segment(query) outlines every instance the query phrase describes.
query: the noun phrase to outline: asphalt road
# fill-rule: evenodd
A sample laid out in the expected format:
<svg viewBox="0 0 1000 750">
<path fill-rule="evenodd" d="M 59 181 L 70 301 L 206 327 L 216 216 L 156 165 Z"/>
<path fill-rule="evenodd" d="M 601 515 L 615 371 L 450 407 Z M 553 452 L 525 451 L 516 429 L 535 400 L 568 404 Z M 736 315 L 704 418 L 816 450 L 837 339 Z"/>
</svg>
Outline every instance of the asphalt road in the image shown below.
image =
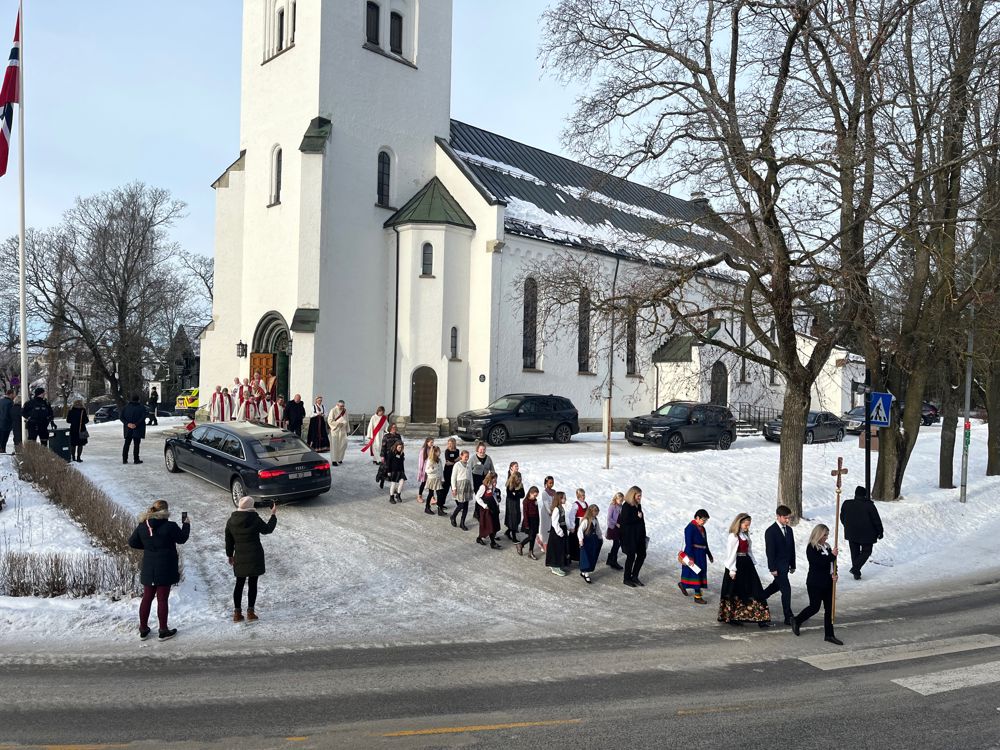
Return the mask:
<svg viewBox="0 0 1000 750">
<path fill-rule="evenodd" d="M 579 637 L 562 637 L 558 620 L 545 632 L 525 632 L 522 640 L 478 644 L 474 632 L 441 636 L 456 643 L 409 647 L 314 649 L 279 655 L 256 655 L 251 649 L 222 657 L 184 657 L 182 653 L 124 654 L 118 659 L 9 660 L 0 670 L 0 747 L 95 744 L 142 747 L 345 748 L 515 747 L 728 748 L 1000 748 L 1000 584 L 983 582 L 956 596 L 852 613 L 836 626 L 846 645 L 840 649 L 822 641 L 821 622 L 811 622 L 798 639 L 786 628 L 765 630 L 714 625 L 674 632 L 630 631 L 625 612 L 618 630 Z"/>
</svg>

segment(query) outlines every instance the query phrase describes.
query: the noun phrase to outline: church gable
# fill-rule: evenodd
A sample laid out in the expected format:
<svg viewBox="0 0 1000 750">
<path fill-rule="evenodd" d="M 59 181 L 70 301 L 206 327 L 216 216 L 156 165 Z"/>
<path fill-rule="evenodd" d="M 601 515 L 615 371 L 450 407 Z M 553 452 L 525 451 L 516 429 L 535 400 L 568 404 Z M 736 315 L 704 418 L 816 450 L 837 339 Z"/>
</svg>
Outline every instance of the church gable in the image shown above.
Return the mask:
<svg viewBox="0 0 1000 750">
<path fill-rule="evenodd" d="M 476 226 L 471 218 L 446 188 L 439 178 L 434 177 L 403 206 L 385 222 L 384 227 L 389 228 L 410 224 L 430 224 L 455 226 L 475 230 Z"/>
</svg>

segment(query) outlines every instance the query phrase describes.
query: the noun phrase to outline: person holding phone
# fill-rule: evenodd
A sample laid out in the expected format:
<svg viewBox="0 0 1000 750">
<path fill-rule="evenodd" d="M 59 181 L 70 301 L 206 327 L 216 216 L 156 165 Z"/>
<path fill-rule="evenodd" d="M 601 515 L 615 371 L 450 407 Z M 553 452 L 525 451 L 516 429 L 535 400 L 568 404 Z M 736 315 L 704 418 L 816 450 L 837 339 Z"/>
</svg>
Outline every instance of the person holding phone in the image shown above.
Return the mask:
<svg viewBox="0 0 1000 750">
<path fill-rule="evenodd" d="M 228 563 L 233 569 L 236 579 L 233 594 L 234 609 L 232 620 L 237 623 L 246 620 L 251 622 L 259 619 L 255 611 L 257 594 L 258 578 L 265 573 L 265 557 L 260 535 L 272 533 L 276 526 L 276 506 L 272 501 L 270 518 L 266 523 L 255 510 L 255 499 L 251 496 L 244 496 L 240 501 L 237 510 L 232 513 L 225 526 L 225 544 Z M 243 586 L 247 586 L 247 611 L 245 619 L 242 612 Z"/>
<path fill-rule="evenodd" d="M 128 541 L 129 547 L 143 551 L 140 579 L 143 589 L 139 612 L 139 634 L 141 640 L 146 640 L 150 633 L 148 621 L 154 596 L 157 601 L 157 613 L 159 628 L 158 638 L 162 641 L 172 638 L 177 633 L 177 629 L 168 627 L 168 600 L 170 588 L 180 580 L 177 545 L 187 542 L 190 532 L 190 524 L 184 513 L 181 526 L 169 520 L 168 502 L 164 500 L 156 500 L 149 509 L 139 516 L 139 522 Z"/>
</svg>

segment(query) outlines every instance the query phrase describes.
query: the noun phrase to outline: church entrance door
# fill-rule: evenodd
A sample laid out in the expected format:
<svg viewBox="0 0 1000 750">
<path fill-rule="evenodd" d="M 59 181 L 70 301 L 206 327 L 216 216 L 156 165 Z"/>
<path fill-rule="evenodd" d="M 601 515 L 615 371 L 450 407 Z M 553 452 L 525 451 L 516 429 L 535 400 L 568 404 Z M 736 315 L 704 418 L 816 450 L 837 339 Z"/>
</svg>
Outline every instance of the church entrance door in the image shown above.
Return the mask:
<svg viewBox="0 0 1000 750">
<path fill-rule="evenodd" d="M 271 312 L 262 317 L 255 332 L 253 340 L 253 352 L 250 356 L 250 377 L 256 370 L 260 372 L 274 397 L 281 396 L 288 400 L 290 365 L 290 332 L 284 318 L 276 312 Z"/>
<path fill-rule="evenodd" d="M 728 396 L 729 386 L 728 371 L 724 363 L 720 360 L 713 365 L 711 373 L 711 395 L 710 399 L 711 403 L 722 406 L 728 406 Z"/>
<path fill-rule="evenodd" d="M 437 377 L 435 372 L 432 368 L 424 366 L 416 369 L 413 374 L 411 385 L 411 422 L 421 424 L 436 423 L 437 393 Z"/>
</svg>

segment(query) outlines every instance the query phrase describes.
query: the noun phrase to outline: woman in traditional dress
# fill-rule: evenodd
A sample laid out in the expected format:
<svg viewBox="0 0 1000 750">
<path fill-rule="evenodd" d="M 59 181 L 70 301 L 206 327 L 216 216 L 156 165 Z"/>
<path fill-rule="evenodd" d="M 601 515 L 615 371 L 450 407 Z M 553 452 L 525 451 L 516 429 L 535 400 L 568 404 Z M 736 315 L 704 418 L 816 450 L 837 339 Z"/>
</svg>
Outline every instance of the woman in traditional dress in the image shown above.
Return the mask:
<svg viewBox="0 0 1000 750">
<path fill-rule="evenodd" d="M 425 487 L 426 495 L 424 512 L 428 514 L 434 514 L 431 508 L 432 499 L 436 504 L 439 491 L 443 483 L 443 469 L 440 448 L 432 445 L 424 466 L 425 474 Z M 439 505 L 437 515 L 445 515 Z"/>
<path fill-rule="evenodd" d="M 707 539 L 707 533 L 704 527 L 709 517 L 708 511 L 699 508 L 695 514 L 693 519 L 685 529 L 685 543 L 681 558 L 682 565 L 681 578 L 677 585 L 684 596 L 688 596 L 688 589 L 694 589 L 694 603 L 699 604 L 706 604 L 701 591 L 708 587 L 707 566 L 709 561 L 714 562 L 714 558 L 710 551 Z M 684 557 L 699 568 L 697 572 L 683 561 Z"/>
<path fill-rule="evenodd" d="M 454 465 L 451 477 L 452 487 L 451 492 L 456 501 L 456 507 L 450 519 L 452 526 L 459 526 L 464 531 L 468 530 L 465 524 L 469 502 L 473 496 L 471 473 L 468 466 L 469 452 L 464 450 L 459 453 L 459 459 Z M 455 521 L 461 512 L 461 524 Z"/>
<path fill-rule="evenodd" d="M 760 627 L 765 628 L 770 626 L 770 613 L 755 566 L 749 534 L 752 519 L 748 513 L 739 513 L 731 524 L 728 537 L 725 564 L 726 570 L 721 588 L 718 621 L 728 623 L 735 626 L 742 626 L 744 622 L 757 622 Z"/>
<path fill-rule="evenodd" d="M 498 550 L 502 547 L 497 543 L 495 537 L 499 529 L 499 507 L 496 495 L 496 474 L 488 471 L 476 493 L 476 503 L 480 510 L 479 519 L 479 531 L 475 542 L 485 546 L 485 539 L 489 539 L 490 547 Z"/>
<path fill-rule="evenodd" d="M 812 530 L 806 550 L 809 566 L 806 583 L 810 604 L 792 620 L 792 628 L 795 635 L 799 637 L 801 625 L 818 612 L 822 603 L 824 611 L 824 629 L 825 641 L 840 646 L 844 644 L 834 634 L 832 619 L 832 601 L 833 585 L 838 579 L 836 568 L 837 548 L 831 549 L 828 543 L 829 529 L 825 524 L 819 524 Z"/>
<path fill-rule="evenodd" d="M 525 496 L 525 492 L 521 475 L 518 470 L 514 470 L 508 477 L 506 484 L 505 505 L 505 514 L 504 523 L 506 527 L 505 535 L 515 544 L 519 542 L 516 535 L 521 525 L 521 503 Z"/>
<path fill-rule="evenodd" d="M 533 560 L 537 559 L 534 553 L 536 538 L 539 532 L 540 519 L 538 505 L 539 489 L 535 486 L 531 486 L 528 491 L 522 503 L 522 522 L 521 529 L 528 535 L 517 543 L 517 551 L 519 555 L 523 555 L 523 549 L 526 544 L 529 548 L 528 557 Z"/>
<path fill-rule="evenodd" d="M 322 396 L 316 396 L 313 406 L 307 433 L 308 443 L 311 449 L 317 452 L 325 452 L 329 450 L 329 443 L 328 430 L 326 422 L 326 409 L 324 405 Z"/>
<path fill-rule="evenodd" d="M 588 584 L 593 583 L 590 574 L 595 570 L 603 542 L 603 538 L 598 518 L 599 508 L 596 504 L 592 504 L 587 507 L 584 517 L 579 521 L 577 531 L 580 553 L 580 575 Z"/>
<path fill-rule="evenodd" d="M 550 526 L 546 551 L 546 565 L 554 575 L 566 576 L 567 555 L 566 540 L 569 532 L 567 527 L 565 501 L 565 493 L 556 491 L 551 501 Z"/>
</svg>

